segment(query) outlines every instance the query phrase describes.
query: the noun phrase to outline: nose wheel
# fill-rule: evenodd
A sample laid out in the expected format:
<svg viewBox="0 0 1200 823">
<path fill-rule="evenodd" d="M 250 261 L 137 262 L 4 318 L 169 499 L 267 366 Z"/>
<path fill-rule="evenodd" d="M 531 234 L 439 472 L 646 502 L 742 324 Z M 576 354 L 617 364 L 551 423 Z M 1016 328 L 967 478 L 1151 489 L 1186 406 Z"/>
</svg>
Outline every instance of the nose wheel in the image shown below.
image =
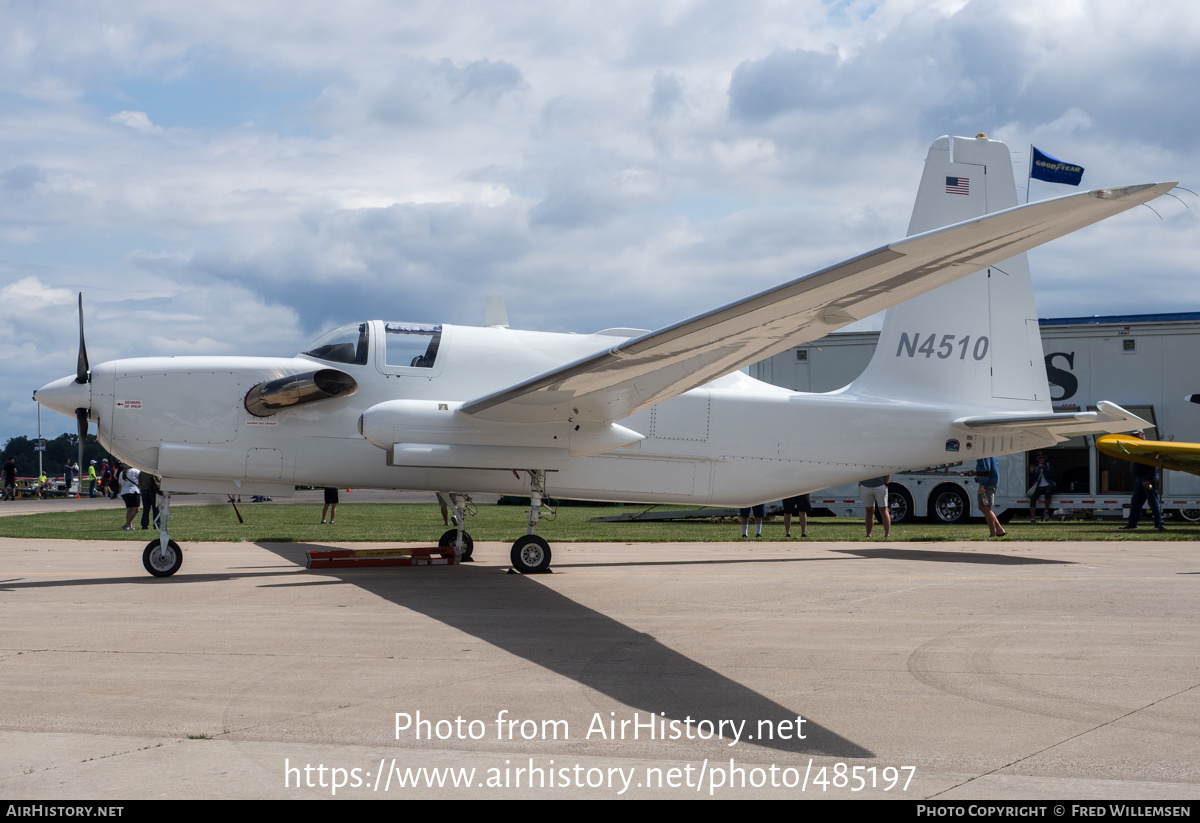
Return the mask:
<svg viewBox="0 0 1200 823">
<path fill-rule="evenodd" d="M 182 551 L 178 544 L 172 540 L 168 540 L 164 548 L 158 538 L 148 543 L 143 553 L 143 565 L 150 574 L 157 577 L 169 577 L 176 573 L 182 565 L 183 556 Z"/>
<path fill-rule="evenodd" d="M 179 545 L 168 537 L 167 526 L 170 514 L 171 492 L 160 492 L 157 498 L 159 510 L 154 522 L 155 529 L 159 532 L 159 537 L 149 542 L 143 552 L 143 566 L 150 574 L 157 577 L 168 577 L 173 575 L 180 569 L 183 559 L 183 554 Z"/>
</svg>

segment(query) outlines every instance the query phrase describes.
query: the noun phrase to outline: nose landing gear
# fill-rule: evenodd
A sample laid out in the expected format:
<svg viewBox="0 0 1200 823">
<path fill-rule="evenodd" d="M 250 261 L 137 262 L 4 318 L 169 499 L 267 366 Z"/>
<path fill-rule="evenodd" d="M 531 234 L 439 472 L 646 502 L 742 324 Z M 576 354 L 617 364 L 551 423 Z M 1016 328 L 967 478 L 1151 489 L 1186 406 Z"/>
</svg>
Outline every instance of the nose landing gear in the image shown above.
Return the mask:
<svg viewBox="0 0 1200 823">
<path fill-rule="evenodd" d="M 182 550 L 178 544 L 169 538 L 167 523 L 170 513 L 169 507 L 171 495 L 168 491 L 158 494 L 158 504 L 159 512 L 154 524 L 159 533 L 159 537 L 149 542 L 143 552 L 143 565 L 150 574 L 157 577 L 170 577 L 180 569 L 183 559 Z"/>
</svg>

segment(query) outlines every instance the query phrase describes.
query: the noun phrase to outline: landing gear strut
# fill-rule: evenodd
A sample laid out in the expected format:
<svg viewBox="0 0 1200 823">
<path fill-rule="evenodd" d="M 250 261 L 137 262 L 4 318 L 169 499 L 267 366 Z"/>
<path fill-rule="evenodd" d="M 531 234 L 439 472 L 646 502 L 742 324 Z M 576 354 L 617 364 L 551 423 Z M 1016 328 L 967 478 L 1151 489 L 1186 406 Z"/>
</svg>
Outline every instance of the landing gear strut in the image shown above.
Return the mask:
<svg viewBox="0 0 1200 823">
<path fill-rule="evenodd" d="M 456 562 L 468 562 L 472 561 L 473 541 L 471 537 L 464 529 L 465 516 L 473 516 L 477 513 L 469 495 L 462 495 L 455 493 L 447 493 L 454 511 L 453 520 L 456 528 L 446 531 L 439 539 L 438 543 L 439 547 L 455 547 Z"/>
<path fill-rule="evenodd" d="M 513 568 L 523 574 L 547 572 L 551 562 L 551 551 L 548 542 L 534 533 L 540 516 L 540 510 L 545 494 L 545 470 L 530 470 L 530 505 L 527 534 L 514 542 L 510 554 L 510 558 Z"/>
<path fill-rule="evenodd" d="M 159 537 L 149 542 L 143 553 L 143 565 L 148 572 L 157 577 L 168 577 L 176 573 L 182 565 L 183 553 L 178 544 L 169 538 L 167 523 L 170 513 L 170 492 L 163 492 L 158 495 L 158 504 L 159 512 L 154 524 L 159 533 Z"/>
</svg>

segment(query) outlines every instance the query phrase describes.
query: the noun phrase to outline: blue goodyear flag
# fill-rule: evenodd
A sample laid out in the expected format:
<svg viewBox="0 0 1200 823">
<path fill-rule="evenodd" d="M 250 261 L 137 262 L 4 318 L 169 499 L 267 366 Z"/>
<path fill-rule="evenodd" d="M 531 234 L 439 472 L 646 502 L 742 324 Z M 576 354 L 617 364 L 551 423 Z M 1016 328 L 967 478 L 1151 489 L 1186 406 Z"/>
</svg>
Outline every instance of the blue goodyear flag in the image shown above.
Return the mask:
<svg viewBox="0 0 1200 823">
<path fill-rule="evenodd" d="M 1030 176 L 1035 179 L 1074 186 L 1080 185 L 1084 169 L 1083 167 L 1061 161 L 1033 147 L 1033 152 Z"/>
</svg>

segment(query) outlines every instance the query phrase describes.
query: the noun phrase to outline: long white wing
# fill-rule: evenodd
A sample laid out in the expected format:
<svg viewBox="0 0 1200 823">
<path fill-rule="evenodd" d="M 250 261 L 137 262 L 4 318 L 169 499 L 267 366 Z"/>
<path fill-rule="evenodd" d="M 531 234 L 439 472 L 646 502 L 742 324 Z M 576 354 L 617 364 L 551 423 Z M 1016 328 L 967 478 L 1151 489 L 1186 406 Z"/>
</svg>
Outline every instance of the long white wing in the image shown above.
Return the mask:
<svg viewBox="0 0 1200 823">
<path fill-rule="evenodd" d="M 1176 186 L 1170 182 L 1096 190 L 1021 206 L 910 237 L 715 310 L 622 343 L 610 349 L 464 404 L 460 411 L 483 418 L 509 422 L 591 421 L 605 423 L 620 419 L 803 342 L 818 339 L 836 329 L 1105 218 L 1154 199 Z"/>
</svg>

